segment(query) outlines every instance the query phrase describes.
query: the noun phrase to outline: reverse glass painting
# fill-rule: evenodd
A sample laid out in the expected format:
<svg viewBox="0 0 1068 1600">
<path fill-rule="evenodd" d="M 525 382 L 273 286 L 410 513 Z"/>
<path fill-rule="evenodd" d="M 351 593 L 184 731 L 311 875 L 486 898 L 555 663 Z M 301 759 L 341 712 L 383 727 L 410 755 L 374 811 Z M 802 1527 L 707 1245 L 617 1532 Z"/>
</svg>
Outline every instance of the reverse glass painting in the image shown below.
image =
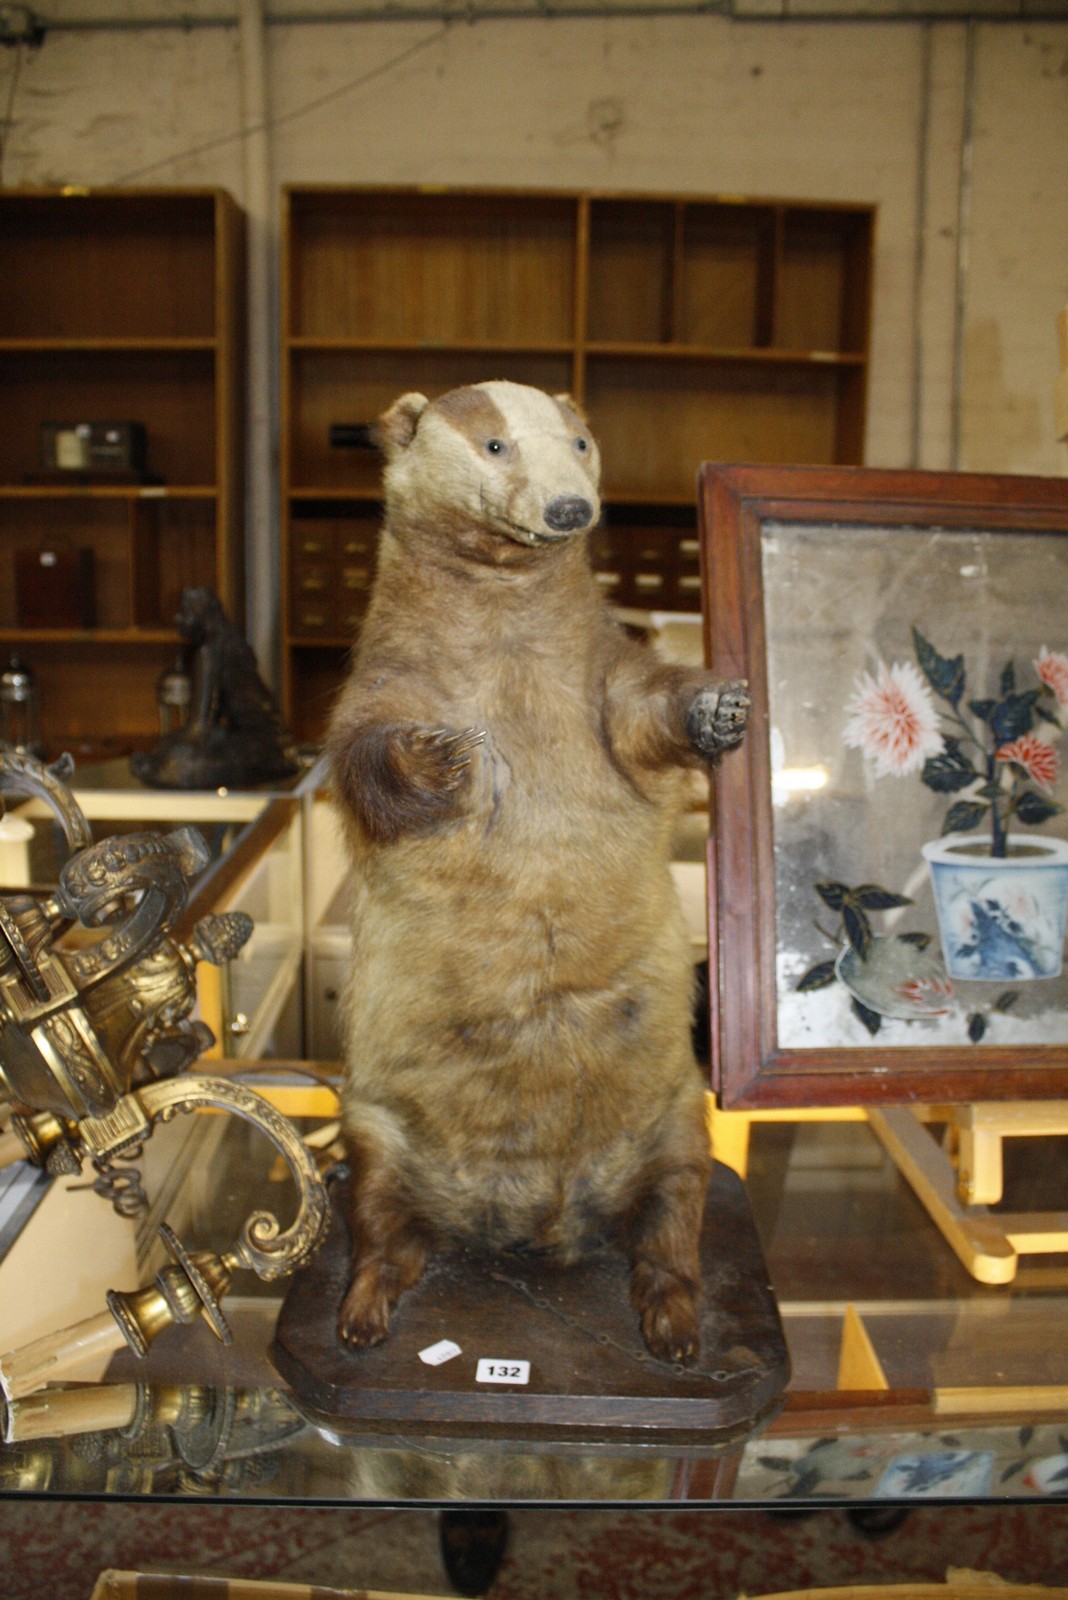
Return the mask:
<svg viewBox="0 0 1068 1600">
<path fill-rule="evenodd" d="M 1064 957 L 1068 878 L 1068 780 L 1068 539 L 1048 532 L 811 523 L 767 518 L 760 527 L 774 864 L 776 1039 L 782 1050 L 972 1046 L 1028 1047 L 1068 1043 L 1068 977 Z"/>
</svg>

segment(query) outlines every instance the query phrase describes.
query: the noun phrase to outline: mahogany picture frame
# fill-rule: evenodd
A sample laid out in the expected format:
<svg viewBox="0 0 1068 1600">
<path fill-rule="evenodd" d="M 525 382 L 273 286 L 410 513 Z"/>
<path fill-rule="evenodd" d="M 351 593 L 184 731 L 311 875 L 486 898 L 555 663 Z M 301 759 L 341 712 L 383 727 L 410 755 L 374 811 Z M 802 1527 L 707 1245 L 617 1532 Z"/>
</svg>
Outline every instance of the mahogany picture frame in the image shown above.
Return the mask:
<svg viewBox="0 0 1068 1600">
<path fill-rule="evenodd" d="M 834 990 L 850 959 L 845 944 L 800 956 L 782 945 L 788 902 L 811 895 L 815 941 L 828 940 L 828 908 L 847 886 L 834 855 L 871 834 L 878 844 L 915 810 L 955 799 L 926 791 L 915 766 L 909 776 L 872 776 L 872 763 L 842 737 L 852 689 L 887 639 L 902 660 L 911 641 L 945 671 L 967 658 L 954 634 L 982 637 L 1007 625 L 1015 603 L 1005 574 L 1026 574 L 1020 667 L 1032 675 L 1038 649 L 1068 646 L 1068 479 L 857 468 L 705 463 L 697 476 L 706 659 L 719 678 L 748 680 L 753 705 L 746 740 L 714 770 L 708 864 L 712 1086 L 724 1108 L 746 1109 L 1068 1098 L 1068 1005 L 1051 1002 L 1052 986 L 1003 985 L 989 1002 L 990 984 L 946 982 L 945 1015 L 896 1021 L 880 1017 L 847 993 L 812 998 L 837 1005 L 843 1019 L 810 1037 L 794 1019 L 810 998 L 803 981 Z M 783 744 L 780 725 L 803 702 L 808 730 L 827 742 L 827 770 L 851 773 L 850 816 L 861 819 L 859 829 L 838 827 L 833 777 L 823 795 L 775 818 L 772 785 Z M 870 928 L 919 912 L 928 888 L 889 897 L 875 894 L 877 871 L 856 872 L 875 910 L 861 918 Z M 932 895 L 925 931 L 881 934 L 884 945 L 937 941 Z M 878 639 L 865 655 L 856 619 L 879 615 Z M 1039 1011 L 1025 1043 L 1012 1009 Z M 822 694 L 804 701 L 809 666 Z M 1068 810 L 1052 819 L 1054 831 L 1068 835 Z M 919 578 L 899 596 L 899 579 L 911 569 Z M 925 644 L 937 632 L 945 658 Z M 778 634 L 791 636 L 783 659 Z M 984 1000 L 961 999 L 982 987 Z M 920 883 L 921 863 L 907 886 Z"/>
</svg>

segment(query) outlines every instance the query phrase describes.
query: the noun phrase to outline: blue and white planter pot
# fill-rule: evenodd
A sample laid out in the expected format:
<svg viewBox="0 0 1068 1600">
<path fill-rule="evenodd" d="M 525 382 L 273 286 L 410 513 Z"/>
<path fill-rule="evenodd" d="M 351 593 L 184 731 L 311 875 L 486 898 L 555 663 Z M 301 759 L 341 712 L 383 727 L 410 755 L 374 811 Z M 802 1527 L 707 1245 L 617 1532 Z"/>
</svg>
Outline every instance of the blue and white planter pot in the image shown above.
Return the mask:
<svg viewBox="0 0 1068 1600">
<path fill-rule="evenodd" d="M 921 846 L 931 877 L 946 967 L 952 979 L 1005 982 L 1057 977 L 1061 973 L 1068 906 L 1068 841 L 1056 838 L 1020 838 L 1010 841 L 1010 854 L 1003 858 L 992 857 L 987 836 L 950 836 Z"/>
</svg>

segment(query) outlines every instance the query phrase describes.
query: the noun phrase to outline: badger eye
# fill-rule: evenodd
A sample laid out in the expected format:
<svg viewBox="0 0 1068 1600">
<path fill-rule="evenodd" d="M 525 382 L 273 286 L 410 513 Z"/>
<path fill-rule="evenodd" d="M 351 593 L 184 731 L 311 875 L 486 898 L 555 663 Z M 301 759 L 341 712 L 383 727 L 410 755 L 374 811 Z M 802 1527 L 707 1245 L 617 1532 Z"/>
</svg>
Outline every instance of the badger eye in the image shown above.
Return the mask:
<svg viewBox="0 0 1068 1600">
<path fill-rule="evenodd" d="M 485 448 L 487 452 L 492 455 L 499 455 L 505 453 L 506 449 L 505 441 L 498 438 L 492 438 L 485 442 Z"/>
<path fill-rule="evenodd" d="M 582 436 L 577 436 L 574 441 L 575 449 L 580 453 L 586 453 L 589 448 L 588 440 Z"/>
</svg>

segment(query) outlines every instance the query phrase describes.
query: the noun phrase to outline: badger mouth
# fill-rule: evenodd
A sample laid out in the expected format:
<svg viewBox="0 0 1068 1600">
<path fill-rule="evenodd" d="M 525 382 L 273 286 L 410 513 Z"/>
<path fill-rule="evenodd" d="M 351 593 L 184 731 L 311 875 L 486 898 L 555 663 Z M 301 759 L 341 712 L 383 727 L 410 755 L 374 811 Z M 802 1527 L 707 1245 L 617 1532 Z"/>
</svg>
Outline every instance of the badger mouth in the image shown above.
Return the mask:
<svg viewBox="0 0 1068 1600">
<path fill-rule="evenodd" d="M 478 488 L 478 502 L 484 515 L 502 537 L 531 550 L 544 549 L 555 544 L 566 544 L 578 534 L 587 533 L 596 521 L 596 516 L 571 528 L 551 528 L 543 523 L 535 528 L 508 513 L 507 507 L 495 503 L 486 491 L 486 485 L 481 482 Z"/>
<path fill-rule="evenodd" d="M 561 544 L 574 537 L 573 531 L 555 532 L 530 529 L 507 518 L 503 519 L 507 536 L 531 548 Z"/>
<path fill-rule="evenodd" d="M 528 548 L 535 548 L 556 545 L 571 539 L 578 530 L 567 530 L 560 532 L 547 529 L 535 529 L 510 517 L 506 511 L 492 503 L 486 495 L 484 489 L 480 487 L 480 502 L 483 510 L 502 535 Z"/>
</svg>

